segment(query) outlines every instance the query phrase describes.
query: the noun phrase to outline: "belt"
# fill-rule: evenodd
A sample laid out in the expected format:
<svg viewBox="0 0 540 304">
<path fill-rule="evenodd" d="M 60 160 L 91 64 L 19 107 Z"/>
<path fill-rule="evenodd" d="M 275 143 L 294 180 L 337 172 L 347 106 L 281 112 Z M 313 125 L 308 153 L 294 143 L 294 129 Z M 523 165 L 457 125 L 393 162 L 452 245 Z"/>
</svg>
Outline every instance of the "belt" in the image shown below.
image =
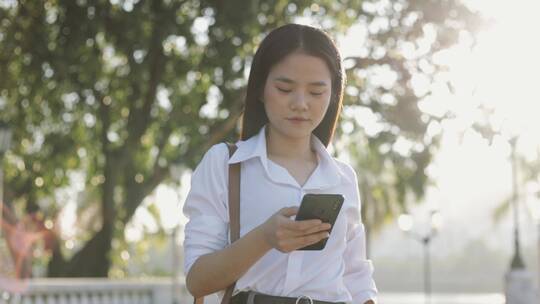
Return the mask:
<svg viewBox="0 0 540 304">
<path fill-rule="evenodd" d="M 235 295 L 232 299 L 231 304 L 346 304 L 343 302 L 331 302 L 315 300 L 307 296 L 292 297 L 274 296 L 261 293 L 253 291 L 244 291 Z"/>
</svg>

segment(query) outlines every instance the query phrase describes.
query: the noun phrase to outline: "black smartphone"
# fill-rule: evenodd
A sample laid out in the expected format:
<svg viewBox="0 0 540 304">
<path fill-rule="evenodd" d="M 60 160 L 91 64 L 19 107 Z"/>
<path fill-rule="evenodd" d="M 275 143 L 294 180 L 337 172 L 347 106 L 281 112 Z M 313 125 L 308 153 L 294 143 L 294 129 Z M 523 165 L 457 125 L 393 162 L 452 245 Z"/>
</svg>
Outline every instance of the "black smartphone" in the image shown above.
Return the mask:
<svg viewBox="0 0 540 304">
<path fill-rule="evenodd" d="M 335 222 L 343 204 L 344 198 L 341 194 L 304 194 L 300 207 L 295 219 L 296 221 L 314 219 L 319 219 L 325 223 L 330 223 L 332 226 L 328 232 L 331 233 Z M 304 247 L 296 250 L 322 250 L 325 246 L 328 238 L 325 238 L 316 243 Z"/>
</svg>

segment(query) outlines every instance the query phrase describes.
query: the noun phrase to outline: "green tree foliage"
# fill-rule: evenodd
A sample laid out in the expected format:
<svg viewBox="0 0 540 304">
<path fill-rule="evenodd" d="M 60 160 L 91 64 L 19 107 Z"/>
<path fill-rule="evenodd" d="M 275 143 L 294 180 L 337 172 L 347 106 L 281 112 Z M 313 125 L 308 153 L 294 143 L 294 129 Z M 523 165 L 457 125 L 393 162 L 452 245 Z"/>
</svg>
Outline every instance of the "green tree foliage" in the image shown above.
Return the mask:
<svg viewBox="0 0 540 304">
<path fill-rule="evenodd" d="M 49 268 L 49 276 L 108 276 L 112 239 L 123 239 L 123 229 L 145 197 L 161 182 L 177 183 L 170 173 L 172 167 L 193 168 L 205 151 L 213 144 L 236 137 L 233 130 L 240 114 L 246 80 L 246 69 L 256 46 L 268 30 L 290 21 L 305 10 L 310 15 L 311 2 L 266 1 L 262 3 L 254 1 L 36 1 L 2 2 L 0 31 L 1 117 L 12 125 L 16 142 L 6 161 L 7 180 L 6 205 L 20 214 L 37 213 L 43 221 L 56 218 L 65 203 L 54 196 L 57 190 L 74 182 L 73 173 L 83 173 L 84 199 L 79 202 L 79 214 L 90 213 L 92 220 L 87 222 L 84 244 L 72 257 L 66 257 L 62 252 L 62 243 L 55 242 Z M 356 17 L 346 15 L 341 8 L 345 6 L 358 7 L 360 2 L 350 1 L 341 4 L 325 1 L 313 15 L 321 19 L 324 6 L 335 30 L 347 28 Z M 8 222 L 16 222 L 13 215 Z"/>
<path fill-rule="evenodd" d="M 455 42 L 458 32 L 470 23 L 471 13 L 454 1 L 380 1 L 390 6 L 381 9 L 373 2 L 356 0 L 342 1 L 258 1 L 177 1 L 173 0 L 135 1 L 46 0 L 42 1 L 3 1 L 0 10 L 0 118 L 13 126 L 15 143 L 4 162 L 6 169 L 6 206 L 10 211 L 6 223 L 14 224 L 25 214 L 32 214 L 35 221 L 55 235 L 56 243 L 47 238 L 47 247 L 53 253 L 48 265 L 48 276 L 108 276 L 115 244 L 125 247 L 124 228 L 143 201 L 160 183 L 179 184 L 179 179 L 170 172 L 192 169 L 207 149 L 219 141 L 237 139 L 235 128 L 241 111 L 248 70 L 255 48 L 269 30 L 301 16 L 309 17 L 332 34 L 344 33 L 352 24 L 360 20 L 367 25 L 387 19 L 388 24 L 370 32 L 365 56 L 348 59 L 349 93 L 346 98 L 345 123 L 352 123 L 345 133 L 352 140 L 346 144 L 359 172 L 368 225 L 375 225 L 392 210 L 391 205 L 403 204 L 408 189 L 421 196 L 426 180 L 424 169 L 431 158 L 433 139 L 425 140 L 426 126 L 432 118 L 423 116 L 416 104 L 422 95 L 414 94 L 410 85 L 411 75 L 422 70 L 425 75 L 432 75 L 430 55 Z M 66 253 L 58 233 L 52 226 L 65 204 L 58 191 L 78 184 L 81 194 L 77 203 L 81 244 L 73 253 Z M 352 113 L 362 108 L 373 112 L 385 125 L 382 131 L 372 134 L 357 120 L 352 120 Z M 372 72 L 390 67 L 398 76 L 392 87 L 384 87 L 372 81 Z M 403 52 L 403 48 L 419 48 L 418 40 L 434 31 L 436 35 L 426 52 L 409 59 Z M 415 143 L 410 155 L 401 155 L 391 147 L 401 136 Z"/>
</svg>

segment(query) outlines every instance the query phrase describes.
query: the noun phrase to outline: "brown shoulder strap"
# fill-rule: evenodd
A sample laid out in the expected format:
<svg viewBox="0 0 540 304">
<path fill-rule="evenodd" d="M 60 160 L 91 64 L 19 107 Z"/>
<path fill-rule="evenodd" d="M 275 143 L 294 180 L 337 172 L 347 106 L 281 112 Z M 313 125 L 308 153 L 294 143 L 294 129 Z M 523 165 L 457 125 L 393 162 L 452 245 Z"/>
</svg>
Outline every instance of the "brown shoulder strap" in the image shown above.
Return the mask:
<svg viewBox="0 0 540 304">
<path fill-rule="evenodd" d="M 229 206 L 230 234 L 230 239 L 232 243 L 239 239 L 240 235 L 240 175 L 241 163 L 237 163 L 229 165 L 229 186 L 228 184 L 229 192 L 228 194 Z M 221 304 L 228 304 L 230 303 L 236 282 L 235 282 L 228 286 L 223 297 Z M 229 159 L 233 155 L 237 148 L 236 145 L 226 142 L 229 150 Z M 194 299 L 194 304 L 204 304 L 204 297 Z"/>
<path fill-rule="evenodd" d="M 230 238 L 232 243 L 239 239 L 240 235 L 240 175 L 241 163 L 237 163 L 229 165 L 229 207 L 230 229 Z M 235 144 L 227 143 L 229 150 L 229 155 L 231 158 L 237 148 Z"/>
<path fill-rule="evenodd" d="M 199 297 L 201 298 L 194 298 L 194 304 L 204 304 L 204 297 Z"/>
<path fill-rule="evenodd" d="M 230 238 L 231 244 L 240 238 L 240 175 L 241 163 L 229 164 L 229 208 L 230 230 Z M 222 300 L 221 304 L 228 304 L 231 302 L 232 294 L 234 290 L 236 282 L 233 282 L 226 290 Z M 229 149 L 229 157 L 232 157 L 238 146 L 230 143 L 226 143 Z"/>
</svg>

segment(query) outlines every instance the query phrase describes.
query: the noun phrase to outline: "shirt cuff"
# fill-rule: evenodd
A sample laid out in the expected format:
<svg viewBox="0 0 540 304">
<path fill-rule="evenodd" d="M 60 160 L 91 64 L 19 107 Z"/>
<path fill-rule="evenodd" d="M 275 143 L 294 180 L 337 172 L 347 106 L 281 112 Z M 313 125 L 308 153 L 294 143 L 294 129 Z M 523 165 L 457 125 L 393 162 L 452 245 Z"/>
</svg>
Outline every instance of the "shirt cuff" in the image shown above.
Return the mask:
<svg viewBox="0 0 540 304">
<path fill-rule="evenodd" d="M 354 304 L 363 304 L 369 300 L 371 300 L 375 303 L 378 303 L 377 298 L 377 293 L 372 291 L 367 291 L 360 293 L 356 298 Z"/>
</svg>

